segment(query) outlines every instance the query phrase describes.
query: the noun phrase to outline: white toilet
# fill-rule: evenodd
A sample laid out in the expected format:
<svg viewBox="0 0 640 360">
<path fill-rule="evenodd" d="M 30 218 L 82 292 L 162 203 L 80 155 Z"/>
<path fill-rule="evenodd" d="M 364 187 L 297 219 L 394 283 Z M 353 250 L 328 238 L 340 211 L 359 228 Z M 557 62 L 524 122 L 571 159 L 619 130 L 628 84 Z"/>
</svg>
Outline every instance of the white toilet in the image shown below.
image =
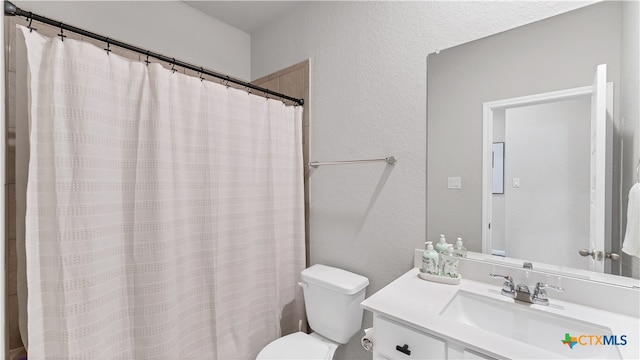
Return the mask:
<svg viewBox="0 0 640 360">
<path fill-rule="evenodd" d="M 352 336 L 360 330 L 362 321 L 363 310 L 360 305 L 365 296 L 365 289 L 369 283 L 368 278 L 340 269 L 318 264 L 301 271 L 301 276 L 307 319 L 310 326 L 315 332 L 311 334 L 299 332 L 288 335 L 275 340 L 262 349 L 257 356 L 257 360 L 276 359 L 332 359 L 337 347 L 348 342 Z"/>
</svg>

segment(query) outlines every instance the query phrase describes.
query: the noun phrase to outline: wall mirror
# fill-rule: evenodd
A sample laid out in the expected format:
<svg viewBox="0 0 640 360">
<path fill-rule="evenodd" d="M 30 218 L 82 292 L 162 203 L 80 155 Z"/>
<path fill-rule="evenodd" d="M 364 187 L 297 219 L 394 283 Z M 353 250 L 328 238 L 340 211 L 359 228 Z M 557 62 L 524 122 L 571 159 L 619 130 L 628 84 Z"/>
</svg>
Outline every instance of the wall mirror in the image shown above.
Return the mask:
<svg viewBox="0 0 640 360">
<path fill-rule="evenodd" d="M 477 258 L 521 267 L 524 261 L 533 263 L 534 268 L 627 286 L 640 286 L 640 259 L 621 253 L 626 221 L 629 188 L 633 185 L 640 155 L 639 74 L 639 34 L 640 3 L 615 1 L 598 3 L 429 55 L 427 59 L 427 120 L 428 124 L 427 167 L 427 237 L 434 242 L 442 232 L 450 239 L 461 237 Z M 494 190 L 494 143 L 504 143 L 502 192 Z M 462 177 L 463 188 L 447 189 L 447 177 Z"/>
</svg>

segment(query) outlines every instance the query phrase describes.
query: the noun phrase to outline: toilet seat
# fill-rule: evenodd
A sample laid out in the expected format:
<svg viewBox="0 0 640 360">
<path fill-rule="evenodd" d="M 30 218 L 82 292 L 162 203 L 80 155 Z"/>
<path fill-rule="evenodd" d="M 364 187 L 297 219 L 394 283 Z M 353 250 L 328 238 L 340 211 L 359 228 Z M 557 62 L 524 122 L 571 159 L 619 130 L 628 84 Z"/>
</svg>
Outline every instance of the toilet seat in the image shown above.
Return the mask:
<svg viewBox="0 0 640 360">
<path fill-rule="evenodd" d="M 272 342 L 262 349 L 255 360 L 279 359 L 301 359 L 328 360 L 332 358 L 338 345 L 325 341 L 321 340 L 319 336 L 314 334 L 310 335 L 302 332 L 298 332 L 282 337 Z"/>
</svg>

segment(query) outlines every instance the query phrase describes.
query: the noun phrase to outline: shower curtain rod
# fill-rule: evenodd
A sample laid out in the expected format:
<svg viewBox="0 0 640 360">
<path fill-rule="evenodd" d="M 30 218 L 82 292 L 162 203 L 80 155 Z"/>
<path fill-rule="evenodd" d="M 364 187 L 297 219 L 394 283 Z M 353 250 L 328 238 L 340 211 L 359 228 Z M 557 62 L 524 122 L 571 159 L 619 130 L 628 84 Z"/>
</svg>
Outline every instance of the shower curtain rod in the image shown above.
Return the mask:
<svg viewBox="0 0 640 360">
<path fill-rule="evenodd" d="M 299 105 L 304 105 L 304 99 L 299 99 L 280 93 L 222 74 L 206 69 L 156 53 L 125 43 L 96 34 L 86 30 L 82 29 L 30 12 L 22 10 L 9 1 L 4 1 L 4 11 L 5 15 L 14 16 L 20 16 L 56 27 L 61 28 L 61 35 L 64 36 L 62 30 L 66 30 L 104 42 L 108 45 L 113 45 L 151 57 L 188 69 L 236 84 L 279 98 L 289 100 Z"/>
</svg>

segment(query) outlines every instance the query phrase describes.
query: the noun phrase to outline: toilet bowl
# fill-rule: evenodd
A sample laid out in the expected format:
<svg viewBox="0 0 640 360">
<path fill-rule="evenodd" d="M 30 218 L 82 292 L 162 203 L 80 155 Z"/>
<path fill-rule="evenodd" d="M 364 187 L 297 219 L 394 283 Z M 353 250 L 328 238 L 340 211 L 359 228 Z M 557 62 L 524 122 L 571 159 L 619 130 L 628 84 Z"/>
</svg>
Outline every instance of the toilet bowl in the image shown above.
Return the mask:
<svg viewBox="0 0 640 360">
<path fill-rule="evenodd" d="M 332 359 L 335 352 L 339 344 L 333 342 L 314 333 L 308 334 L 301 332 L 297 332 L 292 334 L 282 337 L 272 342 L 262 349 L 256 358 L 257 360 L 300 359 L 327 360 Z"/>
<path fill-rule="evenodd" d="M 317 264 L 302 271 L 300 284 L 303 288 L 303 292 L 308 323 L 315 333 L 307 334 L 302 332 L 298 332 L 276 339 L 261 350 L 256 359 L 260 360 L 291 359 L 332 359 L 339 345 L 347 343 L 352 336 L 361 329 L 363 310 L 359 304 L 364 300 L 366 288 L 369 282 L 367 278 L 344 270 L 323 265 Z"/>
</svg>

